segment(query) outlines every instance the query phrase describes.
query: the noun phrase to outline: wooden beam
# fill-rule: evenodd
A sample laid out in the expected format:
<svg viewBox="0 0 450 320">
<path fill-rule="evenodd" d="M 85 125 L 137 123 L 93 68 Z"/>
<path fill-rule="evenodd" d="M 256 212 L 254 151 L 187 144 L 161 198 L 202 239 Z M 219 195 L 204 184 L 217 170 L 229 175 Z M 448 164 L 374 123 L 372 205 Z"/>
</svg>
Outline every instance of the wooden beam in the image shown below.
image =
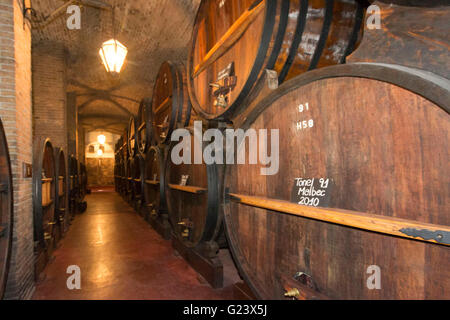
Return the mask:
<svg viewBox="0 0 450 320">
<path fill-rule="evenodd" d="M 229 193 L 229 200 L 251 206 L 312 219 L 318 220 L 380 233 L 428 242 L 450 245 L 450 226 L 437 225 L 392 217 L 340 209 L 324 208 L 305 206 L 283 200 Z"/>
<path fill-rule="evenodd" d="M 194 67 L 192 78 L 196 77 L 209 66 L 226 53 L 240 38 L 245 32 L 250 25 L 255 21 L 258 16 L 265 8 L 265 0 L 262 0 L 259 4 L 252 8 L 250 8 L 239 17 L 227 31 L 219 40 L 208 52 L 203 59 L 198 65 Z"/>
<path fill-rule="evenodd" d="M 172 97 L 167 97 L 156 109 L 154 112 L 154 114 L 158 114 L 161 110 L 166 109 L 164 108 L 168 105 L 171 98 Z"/>
<path fill-rule="evenodd" d="M 207 190 L 208 189 L 199 187 L 191 186 L 183 186 L 179 185 L 169 184 L 169 187 L 172 189 L 186 192 L 194 194 L 201 194 L 206 192 Z"/>
</svg>

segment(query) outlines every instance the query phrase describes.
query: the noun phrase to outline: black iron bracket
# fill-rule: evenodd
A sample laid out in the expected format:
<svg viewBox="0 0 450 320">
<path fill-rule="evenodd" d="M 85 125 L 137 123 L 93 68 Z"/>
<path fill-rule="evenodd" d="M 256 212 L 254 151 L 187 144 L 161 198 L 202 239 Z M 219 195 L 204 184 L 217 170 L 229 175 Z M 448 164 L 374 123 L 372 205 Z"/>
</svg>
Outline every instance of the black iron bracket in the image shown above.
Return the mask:
<svg viewBox="0 0 450 320">
<path fill-rule="evenodd" d="M 443 244 L 450 245 L 450 232 L 439 230 L 433 231 L 425 229 L 405 228 L 404 228 L 399 231 L 409 236 L 426 240 L 434 240 L 438 243 Z"/>
</svg>

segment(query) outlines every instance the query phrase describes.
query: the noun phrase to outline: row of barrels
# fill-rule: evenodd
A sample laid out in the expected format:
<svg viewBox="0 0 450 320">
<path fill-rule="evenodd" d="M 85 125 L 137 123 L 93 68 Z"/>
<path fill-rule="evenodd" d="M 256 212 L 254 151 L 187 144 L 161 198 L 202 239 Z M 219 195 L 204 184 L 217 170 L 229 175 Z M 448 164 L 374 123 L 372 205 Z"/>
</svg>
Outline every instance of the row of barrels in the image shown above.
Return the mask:
<svg viewBox="0 0 450 320">
<path fill-rule="evenodd" d="M 77 160 L 72 154 L 69 158 L 62 148 L 52 146 L 51 140 L 47 138 L 35 142 L 33 165 L 33 204 L 34 238 L 35 266 L 35 275 L 37 279 L 50 259 L 53 251 L 56 247 L 59 241 L 67 231 L 76 213 L 81 213 L 86 210 L 87 204 L 83 200 L 87 192 L 87 174 L 85 165 Z"/>
<path fill-rule="evenodd" d="M 364 8 L 359 1 L 211 1 L 202 1 L 196 20 L 186 70 L 181 64 L 166 62 L 160 68 L 151 99 L 142 100 L 137 118 L 132 117 L 126 131 L 117 144 L 115 170 L 117 191 L 139 211 L 171 228 L 173 234 L 188 247 L 210 255 L 217 251 L 223 230 L 241 275 L 258 298 L 279 299 L 286 297 L 301 299 L 331 298 L 340 299 L 450 299 L 450 270 L 444 267 L 450 259 L 450 216 L 448 208 L 450 180 L 448 168 L 450 119 L 450 83 L 448 79 L 427 70 L 426 66 L 406 66 L 394 63 L 354 62 L 348 56 L 361 40 Z M 215 158 L 213 162 L 198 161 L 195 150 Z M 427 50 L 417 46 L 418 53 Z"/>
<path fill-rule="evenodd" d="M 33 182 L 33 209 L 35 265 L 35 274 L 37 279 L 49 260 L 52 252 L 56 245 L 68 228 L 72 219 L 77 212 L 83 212 L 86 208 L 86 204 L 83 199 L 87 189 L 87 178 L 85 166 L 72 155 L 68 160 L 63 149 L 54 147 L 48 138 L 35 144 L 32 172 Z M 11 166 L 7 142 L 2 123 L 0 119 L 0 299 L 4 296 L 9 267 L 9 263 L 12 249 L 13 221 L 13 190 Z"/>
</svg>

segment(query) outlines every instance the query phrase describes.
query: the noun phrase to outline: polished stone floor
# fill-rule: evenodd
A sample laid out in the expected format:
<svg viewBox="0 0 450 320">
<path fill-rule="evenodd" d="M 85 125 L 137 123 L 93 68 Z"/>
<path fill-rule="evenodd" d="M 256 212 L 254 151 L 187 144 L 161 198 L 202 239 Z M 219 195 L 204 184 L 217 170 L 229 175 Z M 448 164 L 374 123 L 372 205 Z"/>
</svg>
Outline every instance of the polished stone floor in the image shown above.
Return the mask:
<svg viewBox="0 0 450 320">
<path fill-rule="evenodd" d="M 54 252 L 54 260 L 44 269 L 43 278 L 37 285 L 33 299 L 227 299 L 232 299 L 232 279 L 226 277 L 229 272 L 225 272 L 225 288 L 216 290 L 211 288 L 173 249 L 170 241 L 163 240 L 148 224 L 125 203 L 119 195 L 104 188 L 87 196 L 88 208 L 86 212 L 76 217 L 67 233 Z M 81 290 L 69 290 L 66 284 L 68 277 L 67 268 L 72 265 L 79 266 L 81 273 Z"/>
</svg>

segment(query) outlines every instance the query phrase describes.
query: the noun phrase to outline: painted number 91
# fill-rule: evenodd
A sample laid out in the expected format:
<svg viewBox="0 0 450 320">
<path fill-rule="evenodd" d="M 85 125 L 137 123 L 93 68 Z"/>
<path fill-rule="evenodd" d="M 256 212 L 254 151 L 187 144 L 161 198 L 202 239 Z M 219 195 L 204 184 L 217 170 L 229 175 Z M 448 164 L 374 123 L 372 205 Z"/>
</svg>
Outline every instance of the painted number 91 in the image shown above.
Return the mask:
<svg viewBox="0 0 450 320">
<path fill-rule="evenodd" d="M 309 109 L 309 103 L 304 103 L 306 104 L 300 104 L 298 108 L 298 111 L 301 112 L 308 111 Z"/>
</svg>

